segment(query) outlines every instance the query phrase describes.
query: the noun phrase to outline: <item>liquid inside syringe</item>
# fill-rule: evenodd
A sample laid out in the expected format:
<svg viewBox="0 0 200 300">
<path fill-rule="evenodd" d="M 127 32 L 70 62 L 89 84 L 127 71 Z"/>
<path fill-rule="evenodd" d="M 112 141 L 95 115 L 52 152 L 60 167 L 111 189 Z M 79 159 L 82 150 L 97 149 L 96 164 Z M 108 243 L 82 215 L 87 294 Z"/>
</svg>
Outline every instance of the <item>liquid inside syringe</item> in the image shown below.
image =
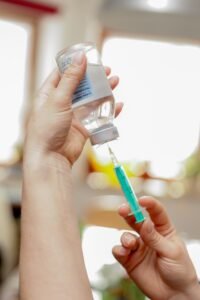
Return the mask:
<svg viewBox="0 0 200 300">
<path fill-rule="evenodd" d="M 107 144 L 108 146 L 109 153 L 114 166 L 115 173 L 122 190 L 125 196 L 125 197 L 129 204 L 132 212 L 134 215 L 137 223 L 143 222 L 145 219 L 141 208 L 139 204 L 136 196 L 132 186 L 124 169 L 122 165 L 120 164 L 111 148 L 110 148 L 109 144 Z"/>
</svg>

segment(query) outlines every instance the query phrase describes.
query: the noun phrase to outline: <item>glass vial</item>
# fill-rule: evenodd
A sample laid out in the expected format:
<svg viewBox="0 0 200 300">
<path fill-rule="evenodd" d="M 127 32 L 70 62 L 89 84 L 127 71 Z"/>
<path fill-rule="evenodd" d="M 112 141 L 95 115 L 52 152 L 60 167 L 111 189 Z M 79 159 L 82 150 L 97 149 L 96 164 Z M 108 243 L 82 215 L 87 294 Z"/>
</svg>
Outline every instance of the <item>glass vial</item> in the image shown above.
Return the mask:
<svg viewBox="0 0 200 300">
<path fill-rule="evenodd" d="M 56 61 L 60 72 L 63 73 L 72 62 L 74 55 L 79 51 L 84 51 L 87 58 L 87 65 L 86 74 L 75 92 L 73 96 L 72 107 L 76 118 L 79 119 L 84 126 L 88 131 L 92 145 L 102 144 L 114 140 L 119 136 L 117 128 L 113 124 L 115 109 L 115 101 L 108 81 L 105 72 L 103 65 L 102 65 L 100 56 L 94 44 L 92 43 L 83 43 L 74 45 L 59 52 L 56 57 Z"/>
</svg>

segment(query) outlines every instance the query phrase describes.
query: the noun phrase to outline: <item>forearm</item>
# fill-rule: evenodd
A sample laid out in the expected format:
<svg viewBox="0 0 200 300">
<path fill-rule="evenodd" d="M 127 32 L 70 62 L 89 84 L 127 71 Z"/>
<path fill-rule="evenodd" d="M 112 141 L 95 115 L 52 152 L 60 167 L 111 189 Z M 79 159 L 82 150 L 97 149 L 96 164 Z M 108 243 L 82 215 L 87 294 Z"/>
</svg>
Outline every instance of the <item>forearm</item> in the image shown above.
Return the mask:
<svg viewBox="0 0 200 300">
<path fill-rule="evenodd" d="M 84 264 L 81 248 L 80 236 L 77 219 L 72 199 L 70 167 L 67 162 L 61 161 L 52 155 L 41 157 L 39 155 L 34 162 L 29 163 L 29 159 L 25 158 L 24 169 L 23 198 L 22 209 L 22 233 L 20 263 L 20 292 L 21 300 L 69 300 L 78 300 L 83 299 L 88 300 L 92 300 L 92 295 Z"/>
</svg>

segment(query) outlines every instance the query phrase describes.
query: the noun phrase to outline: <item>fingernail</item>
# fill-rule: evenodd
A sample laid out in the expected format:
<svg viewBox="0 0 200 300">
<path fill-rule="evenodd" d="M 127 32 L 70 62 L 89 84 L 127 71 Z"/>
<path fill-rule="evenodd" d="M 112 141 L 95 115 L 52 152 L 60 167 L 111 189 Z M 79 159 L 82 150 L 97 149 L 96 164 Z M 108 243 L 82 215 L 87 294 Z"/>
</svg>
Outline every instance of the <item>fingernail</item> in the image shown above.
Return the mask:
<svg viewBox="0 0 200 300">
<path fill-rule="evenodd" d="M 119 254 L 123 256 L 127 255 L 127 249 L 125 249 L 121 247 L 119 250 Z"/>
<path fill-rule="evenodd" d="M 73 58 L 73 64 L 77 65 L 81 65 L 83 62 L 84 56 L 84 52 L 82 51 L 80 51 L 76 53 Z"/>
<path fill-rule="evenodd" d="M 153 230 L 154 228 L 154 225 L 152 221 L 150 220 L 146 221 L 148 222 L 146 230 L 149 235 Z"/>
<path fill-rule="evenodd" d="M 114 76 L 110 78 L 114 81 L 119 81 L 119 77 L 116 75 L 114 75 Z"/>
<path fill-rule="evenodd" d="M 130 213 L 129 212 L 127 216 L 130 217 L 134 217 L 134 214 L 135 213 L 131 212 Z"/>
<path fill-rule="evenodd" d="M 133 239 L 132 236 L 128 235 L 124 236 L 125 243 L 128 245 L 131 243 Z"/>
<path fill-rule="evenodd" d="M 120 205 L 119 208 L 127 207 L 127 205 L 128 204 L 124 203 Z"/>
</svg>

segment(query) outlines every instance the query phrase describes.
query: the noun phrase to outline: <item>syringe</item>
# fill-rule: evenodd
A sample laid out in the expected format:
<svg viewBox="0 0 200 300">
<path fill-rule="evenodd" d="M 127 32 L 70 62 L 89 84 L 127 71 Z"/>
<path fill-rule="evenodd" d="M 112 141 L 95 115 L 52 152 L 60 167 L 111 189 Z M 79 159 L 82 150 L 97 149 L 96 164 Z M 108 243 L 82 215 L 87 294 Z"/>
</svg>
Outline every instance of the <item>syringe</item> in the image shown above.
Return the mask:
<svg viewBox="0 0 200 300">
<path fill-rule="evenodd" d="M 124 169 L 123 166 L 121 166 L 113 152 L 108 144 L 107 143 L 111 159 L 113 163 L 115 172 L 118 180 L 126 198 L 130 206 L 131 210 L 135 217 L 137 223 L 143 222 L 145 219 L 140 206 L 137 200 L 137 198 L 132 187 L 130 182 Z"/>
</svg>

